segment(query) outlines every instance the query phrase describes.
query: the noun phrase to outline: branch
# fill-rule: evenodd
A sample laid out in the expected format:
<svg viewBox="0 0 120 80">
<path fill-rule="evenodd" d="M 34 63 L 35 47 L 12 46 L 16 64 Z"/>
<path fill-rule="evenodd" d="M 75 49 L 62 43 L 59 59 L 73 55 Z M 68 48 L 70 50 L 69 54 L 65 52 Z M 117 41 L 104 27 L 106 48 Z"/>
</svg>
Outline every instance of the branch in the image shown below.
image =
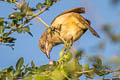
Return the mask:
<svg viewBox="0 0 120 80">
<path fill-rule="evenodd" d="M 82 74 L 92 72 L 95 70 L 87 70 L 87 71 L 75 72 L 77 74 Z M 116 72 L 120 72 L 119 70 L 106 70 L 106 72 L 110 72 L 111 73 Z"/>
<path fill-rule="evenodd" d="M 36 18 L 42 22 L 48 29 L 49 25 L 44 22 L 40 17 L 36 16 Z"/>
<path fill-rule="evenodd" d="M 16 6 L 17 4 L 19 8 L 20 7 L 23 5 L 18 2 L 15 2 Z"/>
<path fill-rule="evenodd" d="M 20 28 L 25 25 L 25 24 L 30 22 L 33 18 L 37 17 L 38 18 L 37 16 L 44 12 L 44 11 L 48 10 L 48 8 L 44 8 L 46 9 L 43 9 L 37 13 L 35 14 L 30 18 L 19 25 L 18 28 Z M 14 30 L 16 29 L 13 29 L 8 33 L 10 34 L 16 31 Z M 45 26 L 46 24 L 45 23 L 41 18 L 41 21 Z M 40 19 L 40 18 L 39 17 L 39 19 Z M 48 26 L 48 25 L 47 24 L 47 26 Z M 43 22 L 44 22 L 44 23 L 43 23 Z"/>
<path fill-rule="evenodd" d="M 33 16 L 36 16 L 35 17 L 36 18 L 42 22 L 46 27 L 49 27 L 49 25 L 44 22 L 40 17 L 37 16 L 42 13 L 37 12 L 39 13 L 35 15 L 33 12 Z M 23 5 L 18 2 L 15 2 L 16 6 L 17 4 L 19 8 L 20 7 Z M 25 1 L 23 0 L 23 4 Z M 33 18 L 34 18 L 34 17 L 33 17 Z"/>
<path fill-rule="evenodd" d="M 88 71 L 76 72 L 74 73 L 78 74 L 82 74 L 92 72 L 95 70 L 88 70 Z"/>
<path fill-rule="evenodd" d="M 120 70 L 108 70 L 107 72 L 113 73 L 114 72 L 120 72 Z"/>
<path fill-rule="evenodd" d="M 42 22 L 46 27 L 49 27 L 48 23 L 47 25 L 40 17 L 37 16 L 39 15 L 45 11 L 48 10 L 48 6 L 47 8 L 43 9 L 37 13 L 35 15 L 33 12 L 33 16 L 19 25 L 18 28 L 20 28 L 25 25 L 25 24 L 30 22 L 32 19 L 36 18 Z M 20 7 L 23 5 L 18 2 L 15 2 L 16 6 L 17 4 L 19 8 Z M 9 31 L 9 34 L 13 33 L 14 31 L 15 33 L 15 29 L 13 29 Z"/>
<path fill-rule="evenodd" d="M 37 13 L 32 16 L 32 17 L 25 21 L 21 24 L 17 27 L 20 28 L 27 23 L 31 21 L 31 20 L 39 15 L 45 11 L 49 9 L 48 8 L 44 8 L 46 9 L 43 9 Z"/>
</svg>

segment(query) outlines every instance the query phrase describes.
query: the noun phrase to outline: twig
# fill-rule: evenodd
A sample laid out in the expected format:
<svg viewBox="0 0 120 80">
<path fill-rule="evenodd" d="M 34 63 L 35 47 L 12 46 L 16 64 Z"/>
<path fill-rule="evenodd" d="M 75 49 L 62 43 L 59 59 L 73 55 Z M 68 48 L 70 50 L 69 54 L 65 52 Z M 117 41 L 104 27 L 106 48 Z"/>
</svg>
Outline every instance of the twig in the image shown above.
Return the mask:
<svg viewBox="0 0 120 80">
<path fill-rule="evenodd" d="M 23 5 L 18 2 L 15 2 L 16 6 L 17 4 L 19 8 L 20 7 Z"/>
<path fill-rule="evenodd" d="M 21 24 L 17 27 L 20 28 L 25 24 L 29 22 L 34 18 L 42 13 L 48 9 L 49 8 L 44 8 L 46 9 L 43 9 L 37 13 L 32 16 L 32 17 L 25 21 Z"/>
<path fill-rule="evenodd" d="M 119 70 L 109 70 L 106 72 L 112 72 L 110 73 L 115 72 L 120 72 Z"/>
<path fill-rule="evenodd" d="M 74 73 L 78 74 L 82 74 L 86 73 L 93 72 L 93 70 L 88 70 L 88 71 L 76 72 Z"/>
<path fill-rule="evenodd" d="M 42 22 L 46 27 L 49 27 L 48 23 L 47 25 L 40 17 L 38 17 L 39 12 L 36 17 L 34 18 L 36 18 Z M 23 5 L 18 2 L 15 2 L 16 6 L 17 4 L 19 8 L 20 7 Z M 33 15 L 35 15 L 34 12 Z M 24 1 L 23 0 L 23 2 L 24 2 Z"/>
<path fill-rule="evenodd" d="M 48 25 L 39 17 L 37 16 L 39 15 L 45 11 L 48 10 L 48 6 L 47 8 L 43 9 L 37 13 L 35 14 L 33 14 L 33 16 L 19 25 L 18 28 L 20 28 L 26 24 L 26 23 L 30 22 L 33 18 L 37 18 L 38 19 L 47 27 L 49 27 L 49 25 Z M 23 5 L 18 2 L 15 2 L 16 6 L 17 4 L 19 8 L 20 7 Z M 13 33 L 14 31 L 15 33 L 15 29 L 13 29 L 9 31 L 9 34 Z"/>
<path fill-rule="evenodd" d="M 36 18 L 42 22 L 48 29 L 49 25 L 44 22 L 40 17 L 36 16 Z"/>
<path fill-rule="evenodd" d="M 31 20 L 39 15 L 48 9 L 49 8 L 44 8 L 46 9 L 42 9 L 42 10 L 35 14 L 30 18 L 19 25 L 18 28 L 20 28 L 26 24 L 27 23 L 31 21 Z M 12 29 L 9 33 L 10 34 L 16 31 Z"/>
<path fill-rule="evenodd" d="M 92 72 L 95 70 L 87 70 L 87 71 L 75 72 L 77 74 L 82 74 Z M 111 73 L 116 72 L 120 72 L 119 70 L 106 70 L 106 72 L 110 72 Z"/>
</svg>

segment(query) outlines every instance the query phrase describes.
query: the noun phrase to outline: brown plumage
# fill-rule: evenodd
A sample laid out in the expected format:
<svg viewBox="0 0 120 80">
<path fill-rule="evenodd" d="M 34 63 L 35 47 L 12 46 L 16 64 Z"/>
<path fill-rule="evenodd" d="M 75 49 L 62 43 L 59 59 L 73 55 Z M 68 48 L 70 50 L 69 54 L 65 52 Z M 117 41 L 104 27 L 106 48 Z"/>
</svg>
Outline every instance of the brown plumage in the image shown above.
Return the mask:
<svg viewBox="0 0 120 80">
<path fill-rule="evenodd" d="M 80 15 L 80 13 L 85 13 L 85 9 L 83 8 L 73 8 L 71 9 L 66 11 L 57 16 L 52 22 L 51 25 L 51 27 L 60 28 L 61 28 L 60 32 L 60 36 L 65 40 L 69 42 L 71 39 L 71 37 L 73 41 L 75 41 L 79 39 L 87 30 L 88 29 L 90 30 L 92 34 L 99 38 L 100 37 L 97 33 L 90 25 L 90 21 L 86 20 L 85 18 Z M 56 35 L 58 35 L 57 33 L 52 35 L 52 37 L 47 31 L 46 29 L 45 31 L 41 37 L 40 38 L 39 42 L 39 46 L 43 53 L 45 53 L 48 58 L 50 58 L 50 52 L 54 46 L 59 45 L 57 44 L 61 44 L 65 43 Z"/>
</svg>

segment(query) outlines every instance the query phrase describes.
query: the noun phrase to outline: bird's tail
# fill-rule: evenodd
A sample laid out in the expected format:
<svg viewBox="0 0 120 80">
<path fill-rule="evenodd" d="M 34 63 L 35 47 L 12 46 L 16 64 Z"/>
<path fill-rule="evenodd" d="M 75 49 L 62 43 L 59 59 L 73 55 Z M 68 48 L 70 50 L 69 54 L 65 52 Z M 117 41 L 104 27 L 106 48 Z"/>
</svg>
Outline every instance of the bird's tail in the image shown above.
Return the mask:
<svg viewBox="0 0 120 80">
<path fill-rule="evenodd" d="M 85 23 L 84 24 L 90 31 L 93 35 L 99 38 L 100 38 L 100 37 L 96 31 L 90 26 L 91 22 L 90 21 L 86 19 L 86 20 L 88 23 L 89 24 Z"/>
<path fill-rule="evenodd" d="M 100 37 L 96 31 L 89 25 L 85 23 L 86 26 L 90 31 L 93 35 L 99 38 L 100 38 Z"/>
</svg>

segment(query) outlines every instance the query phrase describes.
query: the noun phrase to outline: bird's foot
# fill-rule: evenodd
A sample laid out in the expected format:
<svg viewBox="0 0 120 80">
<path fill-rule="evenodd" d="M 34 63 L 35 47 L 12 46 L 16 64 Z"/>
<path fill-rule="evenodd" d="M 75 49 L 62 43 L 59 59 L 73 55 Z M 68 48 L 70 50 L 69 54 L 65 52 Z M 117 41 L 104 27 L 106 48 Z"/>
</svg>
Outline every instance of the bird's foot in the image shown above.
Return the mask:
<svg viewBox="0 0 120 80">
<path fill-rule="evenodd" d="M 68 43 L 67 41 L 67 45 L 65 49 L 67 51 L 69 51 L 71 49 L 74 39 L 73 41 L 73 36 L 70 37 L 72 38 L 70 38 Z"/>
<path fill-rule="evenodd" d="M 61 31 L 61 28 L 62 24 L 58 24 L 57 26 L 51 26 L 52 31 L 56 32 L 54 31 L 59 32 Z"/>
</svg>

